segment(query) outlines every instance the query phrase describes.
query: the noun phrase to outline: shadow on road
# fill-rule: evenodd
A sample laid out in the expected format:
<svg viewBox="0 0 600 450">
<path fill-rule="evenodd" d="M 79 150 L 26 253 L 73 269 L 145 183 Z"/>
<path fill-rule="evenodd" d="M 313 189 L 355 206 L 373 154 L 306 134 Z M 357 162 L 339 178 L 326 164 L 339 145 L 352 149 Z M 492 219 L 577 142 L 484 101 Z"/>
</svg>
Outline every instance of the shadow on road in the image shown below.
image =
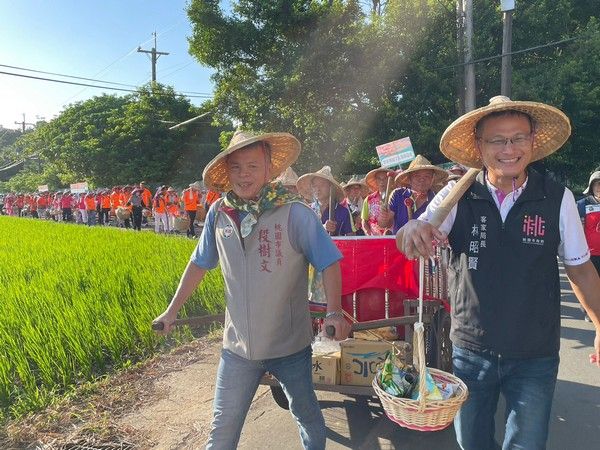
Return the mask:
<svg viewBox="0 0 600 450">
<path fill-rule="evenodd" d="M 328 427 L 327 434 L 327 439 L 345 448 L 358 449 L 389 449 L 400 448 L 409 450 L 414 449 L 439 449 L 450 450 L 459 449 L 455 441 L 454 431 L 451 424 L 447 429 L 437 432 L 421 432 L 409 430 L 401 427 L 389 420 L 386 416 L 378 400 L 370 397 L 356 397 L 341 401 L 319 401 Z"/>
</svg>

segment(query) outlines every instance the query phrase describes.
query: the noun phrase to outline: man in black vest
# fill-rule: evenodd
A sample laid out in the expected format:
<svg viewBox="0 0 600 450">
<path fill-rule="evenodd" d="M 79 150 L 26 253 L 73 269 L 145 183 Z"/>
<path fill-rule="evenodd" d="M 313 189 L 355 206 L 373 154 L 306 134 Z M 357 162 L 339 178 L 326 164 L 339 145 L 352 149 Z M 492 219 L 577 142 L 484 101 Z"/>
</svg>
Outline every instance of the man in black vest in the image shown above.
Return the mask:
<svg viewBox="0 0 600 450">
<path fill-rule="evenodd" d="M 569 119 L 558 109 L 540 103 L 512 101 L 505 96 L 491 98 L 489 105 L 467 113 L 449 126 L 440 142 L 440 150 L 452 161 L 483 170 L 438 229 L 426 222 L 456 182 L 449 183 L 433 200 L 423 215 L 405 225 L 399 247 L 409 257 L 433 255 L 432 242 L 449 240 L 453 253 L 447 273 L 452 312 L 453 371 L 469 386 L 469 397 L 455 419 L 457 440 L 463 449 L 485 450 L 494 448 L 494 420 L 499 394 L 503 394 L 507 402 L 504 448 L 543 449 L 546 443 L 551 405 L 558 370 L 560 333 L 560 289 L 557 256 L 561 258 L 576 295 L 596 327 L 595 349 L 589 360 L 600 367 L 600 279 L 590 260 L 590 256 L 572 192 L 535 170 L 528 164 L 543 158 L 560 148 L 570 135 Z"/>
</svg>

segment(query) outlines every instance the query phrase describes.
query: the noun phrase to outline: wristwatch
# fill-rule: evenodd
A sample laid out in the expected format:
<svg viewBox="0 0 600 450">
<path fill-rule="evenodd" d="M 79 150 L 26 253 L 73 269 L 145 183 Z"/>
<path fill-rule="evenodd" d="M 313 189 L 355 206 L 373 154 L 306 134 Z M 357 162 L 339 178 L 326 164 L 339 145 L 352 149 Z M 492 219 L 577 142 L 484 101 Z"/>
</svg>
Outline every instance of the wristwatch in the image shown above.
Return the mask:
<svg viewBox="0 0 600 450">
<path fill-rule="evenodd" d="M 338 316 L 342 318 L 344 318 L 344 316 L 343 312 L 339 311 L 329 311 L 331 312 L 327 312 L 325 318 L 329 318 L 331 317 Z"/>
</svg>

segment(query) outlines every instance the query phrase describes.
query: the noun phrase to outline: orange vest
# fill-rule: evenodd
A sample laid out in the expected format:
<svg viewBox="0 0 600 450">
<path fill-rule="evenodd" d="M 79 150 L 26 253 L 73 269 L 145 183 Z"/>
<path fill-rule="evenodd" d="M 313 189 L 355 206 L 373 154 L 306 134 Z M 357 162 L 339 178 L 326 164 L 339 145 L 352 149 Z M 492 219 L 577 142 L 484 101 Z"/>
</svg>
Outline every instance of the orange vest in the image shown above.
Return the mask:
<svg viewBox="0 0 600 450">
<path fill-rule="evenodd" d="M 154 199 L 154 211 L 157 213 L 162 214 L 166 212 L 166 203 L 163 197 L 159 196 L 155 201 Z"/>
<path fill-rule="evenodd" d="M 110 200 L 111 206 L 114 210 L 115 209 L 119 206 L 119 201 L 120 193 L 115 191 L 113 191 L 110 195 Z"/>
<path fill-rule="evenodd" d="M 106 209 L 110 208 L 110 195 L 108 195 L 102 194 L 102 199 L 100 202 L 100 206 L 101 204 L 102 208 L 106 208 Z"/>
<path fill-rule="evenodd" d="M 184 190 L 182 194 L 183 197 L 184 207 L 186 211 L 196 211 L 198 206 L 199 200 L 198 192 L 193 189 L 189 188 Z"/>
<path fill-rule="evenodd" d="M 89 195 L 85 197 L 86 210 L 90 211 L 94 211 L 96 208 L 96 203 L 93 195 Z"/>
<path fill-rule="evenodd" d="M 207 193 L 206 202 L 209 206 L 211 205 L 219 199 L 220 197 L 219 193 L 215 192 L 216 191 L 209 190 Z"/>
<path fill-rule="evenodd" d="M 150 190 L 146 188 L 145 187 L 141 195 L 141 196 L 146 208 L 150 208 L 151 207 L 152 199 L 152 195 Z"/>
</svg>

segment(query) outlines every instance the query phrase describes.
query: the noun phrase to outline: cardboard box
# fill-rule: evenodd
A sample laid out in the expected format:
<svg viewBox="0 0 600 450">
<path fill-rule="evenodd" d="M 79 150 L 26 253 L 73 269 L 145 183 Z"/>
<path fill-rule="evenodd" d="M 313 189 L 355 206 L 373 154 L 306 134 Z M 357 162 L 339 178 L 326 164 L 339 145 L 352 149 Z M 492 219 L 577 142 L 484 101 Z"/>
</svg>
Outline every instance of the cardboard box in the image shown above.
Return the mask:
<svg viewBox="0 0 600 450">
<path fill-rule="evenodd" d="M 382 366 L 388 352 L 393 347 L 390 343 L 378 341 L 370 341 L 353 339 L 349 339 L 341 342 L 341 384 L 346 385 L 369 386 L 377 370 Z"/>
<path fill-rule="evenodd" d="M 313 354 L 312 359 L 312 378 L 314 384 L 336 385 L 340 383 L 340 353 L 318 354 Z"/>
</svg>

